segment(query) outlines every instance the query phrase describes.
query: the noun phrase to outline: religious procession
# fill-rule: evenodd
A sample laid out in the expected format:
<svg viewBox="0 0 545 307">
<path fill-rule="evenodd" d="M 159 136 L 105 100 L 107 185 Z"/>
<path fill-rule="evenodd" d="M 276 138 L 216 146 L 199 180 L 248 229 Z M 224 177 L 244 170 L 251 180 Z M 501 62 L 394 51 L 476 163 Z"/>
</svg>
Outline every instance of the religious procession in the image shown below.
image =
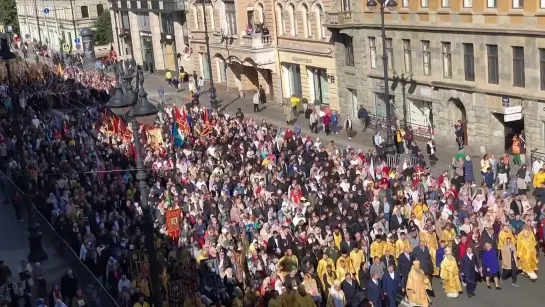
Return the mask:
<svg viewBox="0 0 545 307">
<path fill-rule="evenodd" d="M 12 91 L 24 114 L 24 146 L 32 179 L 31 192 L 40 211 L 115 299 L 118 306 L 151 307 L 155 297 L 160 296 L 166 306 L 317 306 L 338 307 L 353 306 L 394 307 L 404 303 L 425 307 L 433 304 L 433 284 L 440 284 L 448 297 L 454 299 L 462 294 L 472 297 L 483 287 L 515 292 L 520 276 L 536 282 L 538 275 L 538 254 L 542 252 L 545 211 L 541 197 L 545 188 L 545 170 L 538 160 L 529 171 L 524 164 L 515 170 L 519 179 L 517 192 L 498 183 L 475 185 L 475 180 L 449 169 L 437 177 L 420 165 L 390 165 L 383 153 L 340 147 L 333 141 L 326 143 L 291 129 L 257 121 L 239 112 L 230 114 L 202 106 L 198 93 L 184 105 L 164 105 L 153 124 L 139 126 L 142 153 L 135 145 L 135 134 L 126 118 L 112 114 L 105 106 L 119 83 L 119 79 L 73 67 L 40 70 L 36 75 L 23 71 L 11 90 L 4 87 L 4 93 Z M 19 141 L 13 136 L 13 105 L 4 103 L 0 129 L 3 172 L 15 182 L 22 171 L 17 156 Z M 81 293 L 55 285 L 47 285 L 39 298 L 50 306 L 79 306 Z M 152 215 L 154 242 L 160 267 L 160 293 L 154 293 L 144 227 L 145 214 Z M 1 280 L 0 297 L 10 306 L 17 306 L 18 299 L 34 292 L 28 281 L 21 286 L 11 277 Z M 74 109 L 60 119 L 47 115 L 54 104 L 48 102 L 50 93 L 76 92 L 77 96 L 64 98 Z M 136 161 L 139 154 L 143 158 L 149 194 L 143 196 L 137 188 Z M 485 156 L 481 162 L 483 175 L 496 167 L 494 158 Z M 456 154 L 455 161 L 466 161 L 467 156 L 461 151 Z M 7 198 L 17 208 L 17 191 Z M 142 208 L 142 197 L 148 198 L 149 208 Z M 527 184 L 534 186 L 534 194 L 530 194 Z M 509 155 L 502 163 L 510 163 Z"/>
</svg>

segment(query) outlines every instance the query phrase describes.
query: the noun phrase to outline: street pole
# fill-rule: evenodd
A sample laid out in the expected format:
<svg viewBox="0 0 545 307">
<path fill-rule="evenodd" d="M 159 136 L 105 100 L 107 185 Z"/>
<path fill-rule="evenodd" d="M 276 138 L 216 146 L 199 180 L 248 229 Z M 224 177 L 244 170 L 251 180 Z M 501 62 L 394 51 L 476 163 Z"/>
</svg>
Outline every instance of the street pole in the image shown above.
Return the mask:
<svg viewBox="0 0 545 307">
<path fill-rule="evenodd" d="M 179 66 L 179 60 L 177 56 L 176 39 L 176 33 L 174 23 L 174 13 L 171 13 L 172 27 L 172 31 L 173 51 L 174 55 L 175 67 L 176 77 L 179 79 L 180 75 Z M 181 84 L 182 80 L 179 80 L 179 83 Z"/>
<path fill-rule="evenodd" d="M 212 71 L 212 67 L 210 51 L 209 36 L 208 32 L 206 8 L 204 4 L 211 3 L 210 0 L 198 0 L 201 2 L 203 9 L 204 22 L 205 32 L 206 54 L 208 61 L 208 70 L 210 79 L 208 84 L 210 84 L 209 89 L 210 105 L 212 109 L 217 110 L 218 106 L 217 105 L 217 101 L 216 90 L 214 86 Z M 194 81 L 197 82 L 197 80 Z"/>
<path fill-rule="evenodd" d="M 383 53 L 382 58 L 383 62 L 384 84 L 384 96 L 386 107 L 387 131 L 387 135 L 385 147 L 385 153 L 392 155 L 397 152 L 393 136 L 392 125 L 392 114 L 389 90 L 388 65 L 388 57 L 386 47 L 386 36 L 384 11 L 386 4 L 384 0 L 379 0 L 380 4 L 381 29 L 382 45 Z"/>
<path fill-rule="evenodd" d="M 30 185 L 27 166 L 24 144 L 23 135 L 24 116 L 20 105 L 16 99 L 12 83 L 11 67 L 9 61 L 15 59 L 15 54 L 12 59 L 4 58 L 8 81 L 8 85 L 10 92 L 10 98 L 12 102 L 14 114 L 14 118 L 16 122 L 14 128 L 17 140 L 16 146 L 19 157 L 20 168 L 22 173 L 21 182 L 22 198 L 27 207 L 29 222 L 28 221 L 29 233 L 28 237 L 29 243 L 29 250 L 28 261 L 31 263 L 42 262 L 48 258 L 43 248 L 41 240 L 42 234 L 39 230 L 39 225 L 36 221 L 36 215 L 30 195 Z M 1 38 L 1 46 L 2 54 L 9 52 L 12 54 L 9 50 L 8 42 L 6 38 Z"/>
<path fill-rule="evenodd" d="M 115 28 L 116 34 L 116 38 L 118 50 L 118 57 L 122 56 L 121 55 L 120 38 L 119 34 L 118 21 L 117 17 L 118 11 L 112 10 L 114 15 Z"/>
<path fill-rule="evenodd" d="M 39 40 L 39 41 L 40 46 L 42 42 L 41 33 L 40 24 L 38 11 L 37 0 L 34 0 L 35 13 L 36 17 L 37 28 Z"/>
<path fill-rule="evenodd" d="M 157 252 L 155 242 L 154 225 L 148 201 L 149 191 L 149 187 L 147 181 L 147 176 L 142 158 L 143 150 L 139 133 L 139 126 L 134 116 L 129 117 L 132 127 L 135 146 L 136 164 L 136 168 L 137 172 L 136 177 L 138 181 L 138 186 L 140 191 L 141 203 L 143 214 L 143 226 L 145 238 L 145 245 L 150 265 L 150 269 L 153 307 L 162 307 L 163 303 L 161 293 L 161 282 L 160 278 L 161 274 L 161 268 L 157 256 Z M 141 67 L 138 71 L 140 89 L 139 90 L 139 96 L 140 100 L 146 98 L 147 94 L 144 90 L 144 77 Z"/>
<path fill-rule="evenodd" d="M 60 33 L 58 20 L 57 9 L 55 0 L 53 0 L 53 6 L 55 22 L 56 32 L 55 30 L 58 46 L 60 50 L 61 44 L 62 46 L 62 41 L 60 37 Z"/>
<path fill-rule="evenodd" d="M 31 31 L 30 32 L 30 27 L 28 19 L 30 12 L 28 12 L 28 9 L 26 4 L 26 0 L 23 0 L 23 4 L 24 8 L 25 16 L 26 30 L 28 32 L 23 35 L 22 30 L 21 28 L 20 32 L 21 30 L 21 39 L 26 39 L 26 35 L 28 34 L 29 35 Z"/>
<path fill-rule="evenodd" d="M 78 37 L 78 34 L 76 25 L 76 21 L 74 9 L 73 4 L 73 0 L 70 0 L 70 4 L 71 10 L 72 20 L 74 33 L 74 37 L 70 43 L 70 47 L 71 46 L 73 45 L 73 41 Z"/>
</svg>

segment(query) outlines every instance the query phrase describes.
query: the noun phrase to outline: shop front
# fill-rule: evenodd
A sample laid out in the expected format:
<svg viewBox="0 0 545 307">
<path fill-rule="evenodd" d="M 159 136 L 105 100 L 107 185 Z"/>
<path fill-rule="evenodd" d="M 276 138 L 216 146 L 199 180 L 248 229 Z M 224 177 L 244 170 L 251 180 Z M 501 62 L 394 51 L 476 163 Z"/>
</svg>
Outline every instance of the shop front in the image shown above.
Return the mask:
<svg viewBox="0 0 545 307">
<path fill-rule="evenodd" d="M 152 39 L 151 33 L 143 32 L 141 32 L 141 47 L 142 45 L 141 52 L 142 50 L 143 67 L 144 71 L 148 71 L 152 73 L 155 71 L 154 54 Z"/>
<path fill-rule="evenodd" d="M 335 62 L 333 58 L 324 56 L 308 55 L 307 54 L 279 51 L 279 59 L 281 67 L 282 93 L 285 98 L 294 95 L 305 98 L 310 102 L 328 105 L 335 110 L 339 110 L 339 105 L 337 91 Z"/>
</svg>

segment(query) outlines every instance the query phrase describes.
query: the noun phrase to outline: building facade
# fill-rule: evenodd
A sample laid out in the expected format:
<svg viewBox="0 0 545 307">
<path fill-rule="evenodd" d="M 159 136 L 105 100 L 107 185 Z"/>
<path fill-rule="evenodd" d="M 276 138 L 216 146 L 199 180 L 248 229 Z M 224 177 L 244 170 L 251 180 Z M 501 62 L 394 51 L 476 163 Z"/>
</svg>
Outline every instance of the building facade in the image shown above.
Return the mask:
<svg viewBox="0 0 545 307">
<path fill-rule="evenodd" d="M 56 50 L 60 50 L 62 44 L 68 44 L 75 48 L 75 38 L 79 36 L 79 29 L 86 27 L 92 28 L 98 16 L 107 11 L 109 3 L 105 0 L 93 0 L 89 1 L 73 0 L 45 0 L 41 1 L 29 0 L 22 0 L 16 1 L 19 24 L 21 33 L 18 33 L 23 40 L 30 41 L 41 41 Z"/>
<path fill-rule="evenodd" d="M 145 71 L 168 70 L 175 71 L 178 64 L 183 68 L 182 58 L 188 42 L 188 35 L 186 24 L 185 5 L 183 0 L 124 1 L 110 0 L 110 11 L 114 36 L 114 48 L 119 50 L 120 56 L 133 58 L 142 66 Z"/>
<path fill-rule="evenodd" d="M 346 114 L 355 116 L 359 105 L 365 106 L 371 113 L 381 117 L 386 116 L 386 100 L 393 104 L 397 122 L 410 124 L 417 133 L 429 137 L 433 135 L 454 139 L 454 125 L 459 120 L 464 121 L 466 131 L 465 142 L 471 145 L 483 145 L 496 149 L 508 149 L 514 135 L 525 131 L 528 148 L 545 148 L 545 1 L 497 0 L 398 0 L 398 7 L 385 9 L 386 40 L 384 47 L 381 36 L 381 18 L 379 8 L 371 9 L 366 6 L 366 1 L 340 1 L 326 14 L 325 25 L 333 32 L 341 109 Z M 389 97 L 384 97 L 383 46 L 387 57 Z"/>
<path fill-rule="evenodd" d="M 218 0 L 204 6 L 192 2 L 188 11 L 191 40 L 193 70 L 207 79 L 212 77 L 218 87 L 243 95 L 251 94 L 261 86 L 272 100 L 279 101 L 283 98 L 293 95 L 306 98 L 311 102 L 317 100 L 325 104 L 331 104 L 333 108 L 338 108 L 335 81 L 335 64 L 333 50 L 333 45 L 329 42 L 330 34 L 323 25 L 323 19 L 326 3 L 320 1 L 250 0 L 242 1 Z M 210 38 L 211 62 L 210 64 L 206 55 L 205 33 L 207 29 Z M 209 77 L 208 68 L 211 64 L 213 75 Z M 206 12 L 206 30 L 204 22 L 204 12 Z"/>
</svg>

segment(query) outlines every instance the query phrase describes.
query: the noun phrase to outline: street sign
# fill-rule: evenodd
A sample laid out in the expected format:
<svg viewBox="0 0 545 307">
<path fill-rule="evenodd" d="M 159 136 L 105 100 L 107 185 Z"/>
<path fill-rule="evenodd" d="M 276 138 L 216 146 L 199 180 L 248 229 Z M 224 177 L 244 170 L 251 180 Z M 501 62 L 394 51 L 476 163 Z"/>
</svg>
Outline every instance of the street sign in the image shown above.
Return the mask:
<svg viewBox="0 0 545 307">
<path fill-rule="evenodd" d="M 28 35 L 27 33 L 25 36 L 26 39 L 29 39 L 30 37 L 29 33 Z"/>
<path fill-rule="evenodd" d="M 68 52 L 70 51 L 70 47 L 69 44 L 63 44 L 63 51 Z"/>
<path fill-rule="evenodd" d="M 49 8 L 44 8 L 43 13 L 45 14 L 49 14 L 50 10 Z"/>
<path fill-rule="evenodd" d="M 80 38 L 78 37 L 77 36 L 74 40 L 76 44 L 80 44 L 81 42 Z"/>
<path fill-rule="evenodd" d="M 508 114 L 504 115 L 504 122 L 510 122 L 520 120 L 522 119 L 522 113 L 516 113 L 512 114 Z"/>
<path fill-rule="evenodd" d="M 79 44 L 75 44 L 77 45 L 75 46 L 77 50 L 80 50 L 81 48 L 81 44 L 77 43 Z"/>
</svg>

